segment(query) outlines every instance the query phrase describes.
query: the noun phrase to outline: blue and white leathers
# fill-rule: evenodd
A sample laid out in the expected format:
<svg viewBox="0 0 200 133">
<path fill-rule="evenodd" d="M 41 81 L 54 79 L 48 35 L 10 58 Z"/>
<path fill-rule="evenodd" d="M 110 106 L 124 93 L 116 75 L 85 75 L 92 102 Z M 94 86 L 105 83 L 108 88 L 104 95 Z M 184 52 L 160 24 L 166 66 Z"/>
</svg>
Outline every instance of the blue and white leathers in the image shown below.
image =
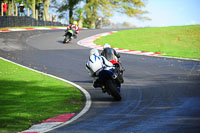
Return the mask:
<svg viewBox="0 0 200 133">
<path fill-rule="evenodd" d="M 101 57 L 94 54 L 90 56 L 88 62 L 87 61 L 87 66 L 91 68 L 90 69 L 94 72 L 98 71 L 99 69 L 103 68 L 103 63 Z"/>
<path fill-rule="evenodd" d="M 105 67 L 110 66 L 110 67 L 114 65 L 105 58 L 106 57 L 100 56 L 94 54 L 90 56 L 86 65 L 89 69 L 89 75 L 91 76 L 99 70 Z"/>
</svg>

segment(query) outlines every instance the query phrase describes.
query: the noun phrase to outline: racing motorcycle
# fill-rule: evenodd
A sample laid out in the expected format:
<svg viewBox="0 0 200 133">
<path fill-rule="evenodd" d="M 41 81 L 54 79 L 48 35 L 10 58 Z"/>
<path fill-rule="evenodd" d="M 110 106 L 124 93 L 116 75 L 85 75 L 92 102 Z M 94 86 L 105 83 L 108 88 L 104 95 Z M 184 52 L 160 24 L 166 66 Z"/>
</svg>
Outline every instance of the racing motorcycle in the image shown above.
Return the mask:
<svg viewBox="0 0 200 133">
<path fill-rule="evenodd" d="M 97 78 L 96 82 L 101 85 L 98 85 L 102 88 L 103 92 L 107 92 L 108 94 L 113 96 L 115 100 L 120 101 L 121 99 L 121 84 L 123 83 L 121 79 L 122 79 L 121 77 L 122 75 L 121 74 L 119 61 L 118 63 L 114 58 L 115 57 L 111 55 L 107 55 L 108 59 L 114 66 L 115 67 L 106 67 L 101 70 L 99 70 L 98 75 L 98 80 Z"/>
<path fill-rule="evenodd" d="M 107 68 L 102 68 L 104 69 L 100 71 L 98 75 L 98 79 L 96 80 L 102 89 L 104 93 L 107 92 L 108 94 L 113 96 L 115 100 L 120 101 L 121 99 L 121 93 L 120 95 L 121 89 L 121 83 L 118 76 L 118 71 L 116 67 L 105 67 Z"/>
<path fill-rule="evenodd" d="M 63 43 L 69 43 L 73 37 L 74 31 L 72 29 L 68 29 L 67 31 L 66 29 L 66 32 L 64 36 L 64 40 Z"/>
</svg>

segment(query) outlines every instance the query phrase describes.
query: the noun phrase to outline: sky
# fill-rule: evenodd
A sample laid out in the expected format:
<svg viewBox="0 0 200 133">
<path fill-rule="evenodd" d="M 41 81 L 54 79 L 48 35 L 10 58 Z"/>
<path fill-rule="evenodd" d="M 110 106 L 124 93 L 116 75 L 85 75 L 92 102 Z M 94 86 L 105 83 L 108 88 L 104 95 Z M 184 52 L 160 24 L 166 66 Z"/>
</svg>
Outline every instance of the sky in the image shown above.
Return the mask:
<svg viewBox="0 0 200 133">
<path fill-rule="evenodd" d="M 132 24 L 133 25 L 140 27 L 144 27 L 148 26 L 153 27 L 159 27 L 174 26 L 187 25 L 200 24 L 200 0 L 147 0 L 146 5 L 143 9 L 149 12 L 148 14 L 144 15 L 152 19 L 151 21 L 147 21 L 137 20 L 138 19 L 128 17 L 125 15 L 120 14 L 116 13 L 115 14 L 114 16 L 110 18 L 111 22 L 115 22 L 123 23 L 122 19 L 123 20 Z"/>
</svg>

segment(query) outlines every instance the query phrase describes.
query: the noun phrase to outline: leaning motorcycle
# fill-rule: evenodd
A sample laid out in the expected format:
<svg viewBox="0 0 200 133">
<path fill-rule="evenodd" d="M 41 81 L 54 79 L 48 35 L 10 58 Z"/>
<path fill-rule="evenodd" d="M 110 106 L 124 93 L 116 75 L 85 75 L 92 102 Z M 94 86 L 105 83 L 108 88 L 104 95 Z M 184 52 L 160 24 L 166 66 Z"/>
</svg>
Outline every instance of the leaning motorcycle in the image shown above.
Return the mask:
<svg viewBox="0 0 200 133">
<path fill-rule="evenodd" d="M 73 30 L 69 29 L 67 30 L 66 31 L 66 32 L 64 36 L 64 40 L 63 43 L 69 43 L 70 42 L 72 38 L 74 33 Z"/>
<path fill-rule="evenodd" d="M 125 69 L 120 65 L 119 61 L 114 54 L 110 51 L 106 53 L 105 58 L 109 61 L 115 66 L 113 67 L 107 67 L 100 71 L 98 75 L 99 79 L 96 81 L 99 82 L 101 85 L 101 89 L 102 87 L 103 92 L 107 92 L 108 94 L 113 96 L 116 100 L 120 101 L 121 99 L 121 85 L 124 81 L 123 80 L 123 72 Z"/>
<path fill-rule="evenodd" d="M 99 83 L 101 88 L 102 88 L 103 92 L 107 92 L 109 95 L 113 96 L 115 100 L 120 101 L 121 99 L 121 84 L 118 73 L 119 73 L 117 67 L 106 67 L 99 71 L 98 75 L 98 79 L 95 81 Z M 117 64 L 118 63 L 114 64 L 117 65 Z"/>
</svg>

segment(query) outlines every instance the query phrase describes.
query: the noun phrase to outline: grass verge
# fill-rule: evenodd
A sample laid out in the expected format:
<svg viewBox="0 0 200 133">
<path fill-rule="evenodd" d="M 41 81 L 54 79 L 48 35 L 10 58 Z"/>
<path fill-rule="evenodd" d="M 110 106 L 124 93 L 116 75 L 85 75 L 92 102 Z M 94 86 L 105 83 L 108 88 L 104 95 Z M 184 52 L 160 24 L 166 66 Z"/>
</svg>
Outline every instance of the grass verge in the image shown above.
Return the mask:
<svg viewBox="0 0 200 133">
<path fill-rule="evenodd" d="M 95 43 L 101 45 L 105 43 L 109 43 L 114 47 L 132 50 L 144 51 L 153 52 L 159 52 L 167 54 L 164 56 L 180 57 L 185 58 L 200 59 L 200 25 L 190 25 L 188 26 L 181 26 L 163 27 L 147 28 L 128 30 L 116 32 L 115 34 L 109 35 L 96 40 Z"/>
<path fill-rule="evenodd" d="M 0 59 L 0 115 L 1 113 L 0 122 L 0 132 L 13 132 L 20 131 L 24 130 L 28 128 L 32 125 L 40 122 L 48 118 L 54 117 L 59 114 L 68 113 L 75 113 L 81 110 L 83 104 L 83 100 L 82 102 L 83 97 L 80 91 L 76 88 L 71 85 L 64 82 L 33 71 L 24 68 L 6 61 Z"/>
</svg>

